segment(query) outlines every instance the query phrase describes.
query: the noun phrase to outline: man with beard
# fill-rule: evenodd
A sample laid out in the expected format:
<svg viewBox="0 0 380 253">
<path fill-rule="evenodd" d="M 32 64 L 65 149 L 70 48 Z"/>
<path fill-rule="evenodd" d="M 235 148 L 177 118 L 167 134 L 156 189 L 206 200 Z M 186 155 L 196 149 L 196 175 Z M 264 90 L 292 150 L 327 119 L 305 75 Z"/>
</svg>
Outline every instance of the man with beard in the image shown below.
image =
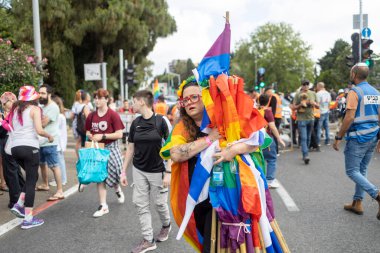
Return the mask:
<svg viewBox="0 0 380 253">
<path fill-rule="evenodd" d="M 37 186 L 38 191 L 49 191 L 48 178 L 48 167 L 53 171 L 54 177 L 57 184 L 57 192 L 47 200 L 52 201 L 59 200 L 64 198 L 63 194 L 61 176 L 61 172 L 59 166 L 58 167 L 59 161 L 58 156 L 57 147 L 59 140 L 59 133 L 58 118 L 60 113 L 58 105 L 51 99 L 52 93 L 52 89 L 49 85 L 45 84 L 40 87 L 39 91 L 40 97 L 39 102 L 43 111 L 42 125 L 44 128 L 44 130 L 54 137 L 54 141 L 50 142 L 45 138 L 40 138 L 40 159 L 41 173 L 43 181 L 42 185 Z"/>
</svg>

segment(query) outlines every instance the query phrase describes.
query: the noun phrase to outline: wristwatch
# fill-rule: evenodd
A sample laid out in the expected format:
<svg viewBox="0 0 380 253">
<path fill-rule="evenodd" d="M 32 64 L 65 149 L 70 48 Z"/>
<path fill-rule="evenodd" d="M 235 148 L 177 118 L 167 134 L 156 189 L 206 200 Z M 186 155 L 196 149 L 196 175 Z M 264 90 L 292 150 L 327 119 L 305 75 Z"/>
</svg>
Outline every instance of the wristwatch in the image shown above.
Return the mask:
<svg viewBox="0 0 380 253">
<path fill-rule="evenodd" d="M 102 136 L 102 140 L 106 140 L 106 135 L 104 133 Z"/>
<path fill-rule="evenodd" d="M 336 135 L 335 138 L 335 140 L 342 140 L 343 138 L 344 137 L 340 137 Z"/>
</svg>

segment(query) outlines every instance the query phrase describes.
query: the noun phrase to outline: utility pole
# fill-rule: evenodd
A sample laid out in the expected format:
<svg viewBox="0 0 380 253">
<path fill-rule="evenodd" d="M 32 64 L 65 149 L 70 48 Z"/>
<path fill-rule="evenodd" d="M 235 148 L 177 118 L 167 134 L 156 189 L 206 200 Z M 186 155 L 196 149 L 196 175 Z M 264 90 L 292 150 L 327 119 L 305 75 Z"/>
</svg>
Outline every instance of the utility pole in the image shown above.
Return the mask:
<svg viewBox="0 0 380 253">
<path fill-rule="evenodd" d="M 32 4 L 33 14 L 33 22 L 34 42 L 34 47 L 36 54 L 37 58 L 38 57 L 37 61 L 38 65 L 42 60 L 41 40 L 40 29 L 40 23 L 39 8 L 39 4 L 38 0 L 33 0 Z M 43 82 L 43 81 L 42 77 L 39 81 L 39 86 L 41 86 Z"/>
<path fill-rule="evenodd" d="M 124 68 L 123 49 L 120 49 L 119 52 L 119 62 L 120 78 L 120 88 L 121 98 L 122 102 L 126 99 L 124 95 Z"/>
<path fill-rule="evenodd" d="M 362 35 L 363 25 L 363 21 L 362 4 L 362 0 L 359 0 L 359 16 L 360 22 L 359 20 L 360 25 L 359 38 L 359 62 L 362 62 L 362 51 L 361 53 L 362 45 Z"/>
</svg>

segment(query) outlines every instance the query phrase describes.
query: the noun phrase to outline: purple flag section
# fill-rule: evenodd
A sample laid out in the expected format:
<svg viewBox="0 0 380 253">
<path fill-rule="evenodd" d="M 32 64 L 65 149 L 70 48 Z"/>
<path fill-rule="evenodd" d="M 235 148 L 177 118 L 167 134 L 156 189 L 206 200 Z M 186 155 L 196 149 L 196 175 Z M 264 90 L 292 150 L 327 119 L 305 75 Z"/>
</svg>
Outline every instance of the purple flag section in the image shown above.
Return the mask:
<svg viewBox="0 0 380 253">
<path fill-rule="evenodd" d="M 224 30 L 219 36 L 215 42 L 209 50 L 204 57 L 205 58 L 222 55 L 223 54 L 230 54 L 230 45 L 231 35 L 230 24 L 226 22 Z"/>
<path fill-rule="evenodd" d="M 210 76 L 217 76 L 223 73 L 228 74 L 230 67 L 230 47 L 231 35 L 230 24 L 226 23 L 223 31 L 206 54 L 196 69 L 192 70 L 198 82 L 202 86 L 202 81 L 209 79 Z"/>
</svg>

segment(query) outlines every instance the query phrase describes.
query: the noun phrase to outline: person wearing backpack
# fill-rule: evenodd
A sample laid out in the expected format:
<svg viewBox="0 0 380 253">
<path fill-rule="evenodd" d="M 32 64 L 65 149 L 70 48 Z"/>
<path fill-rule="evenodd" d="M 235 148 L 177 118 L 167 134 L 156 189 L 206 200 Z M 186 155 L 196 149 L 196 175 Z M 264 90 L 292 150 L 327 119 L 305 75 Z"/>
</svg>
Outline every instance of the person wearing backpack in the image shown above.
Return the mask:
<svg viewBox="0 0 380 253">
<path fill-rule="evenodd" d="M 72 107 L 71 112 L 72 110 L 71 117 L 73 120 L 72 124 L 73 134 L 76 141 L 75 149 L 77 157 L 78 157 L 78 149 L 85 146 L 86 136 L 85 124 L 87 116 L 89 115 L 90 111 L 87 105 L 86 106 L 87 98 L 87 92 L 83 90 L 78 90 L 75 95 L 75 101 Z"/>
<path fill-rule="evenodd" d="M 121 182 L 124 186 L 128 184 L 126 176 L 126 171 L 132 160 L 133 167 L 133 202 L 136 206 L 142 232 L 143 240 L 131 251 L 134 253 L 140 253 L 149 251 L 157 248 L 156 241 L 161 242 L 166 241 L 171 230 L 170 217 L 168 203 L 168 188 L 171 178 L 170 169 L 166 169 L 163 159 L 158 155 L 163 144 L 163 139 L 167 139 L 169 135 L 170 122 L 161 115 L 155 114 L 152 109 L 153 103 L 153 93 L 147 90 L 142 90 L 135 93 L 133 100 L 133 111 L 142 115 L 132 122 L 128 139 L 128 146 L 121 175 Z M 161 221 L 162 227 L 158 235 L 154 238 L 153 233 L 151 212 L 150 211 L 150 195 L 153 195 L 153 200 Z M 171 163 L 167 163 L 167 168 L 171 167 Z"/>
</svg>

